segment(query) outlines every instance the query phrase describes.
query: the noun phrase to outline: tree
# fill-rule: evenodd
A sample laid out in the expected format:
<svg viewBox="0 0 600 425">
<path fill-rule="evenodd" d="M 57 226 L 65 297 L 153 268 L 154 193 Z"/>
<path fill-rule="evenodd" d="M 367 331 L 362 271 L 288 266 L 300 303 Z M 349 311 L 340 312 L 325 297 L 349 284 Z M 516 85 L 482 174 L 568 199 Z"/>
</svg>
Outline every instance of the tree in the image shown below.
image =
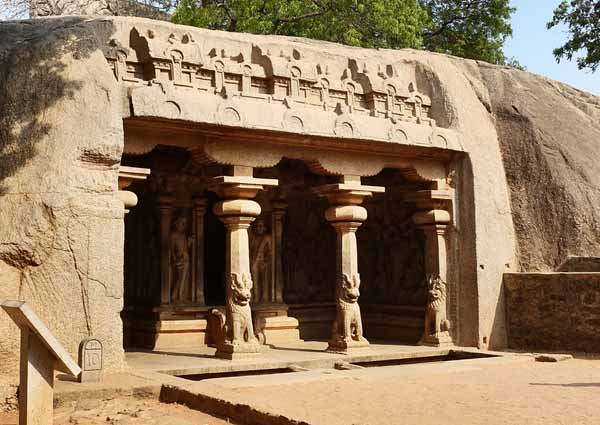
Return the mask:
<svg viewBox="0 0 600 425">
<path fill-rule="evenodd" d="M 510 17 L 514 10 L 509 4 L 509 0 L 0 0 L 0 4 L 20 4 L 22 13 L 30 4 L 34 17 L 70 13 L 84 13 L 143 16 L 164 19 L 172 18 L 173 22 L 219 30 L 307 37 L 371 48 L 418 48 L 501 64 L 520 67 L 516 60 L 506 58 L 503 53 L 503 46 L 507 37 L 511 35 Z"/>
<path fill-rule="evenodd" d="M 515 9 L 510 7 L 509 0 L 421 0 L 429 15 L 429 21 L 423 34 L 424 46 L 427 50 L 451 54 L 457 56 L 473 59 L 477 59 L 498 64 L 504 64 L 508 61 L 503 52 L 503 48 L 506 38 L 512 35 L 512 28 L 510 22 L 510 18 Z"/>
<path fill-rule="evenodd" d="M 404 47 L 421 47 L 421 34 L 428 16 L 417 0 L 203 0 L 182 0 L 173 16 L 173 22 L 214 29 L 263 34 L 275 34 L 308 37 L 341 43 L 354 46 L 399 48 Z"/>
<path fill-rule="evenodd" d="M 509 18 L 514 9 L 510 8 L 508 0 L 192 0 L 182 0 L 173 17 L 174 22 L 213 29 L 268 34 L 276 34 L 309 37 L 364 47 L 401 48 L 405 47 L 420 48 L 503 64 L 505 59 L 502 49 L 505 39 L 512 34 Z"/>
<path fill-rule="evenodd" d="M 178 0 L 0 0 L 0 19 L 21 19 L 31 17 L 37 17 L 67 15 L 103 15 L 126 16 L 138 16 L 164 20 L 170 18 L 170 14 L 176 8 Z"/>
<path fill-rule="evenodd" d="M 600 64 L 600 1 L 588 0 L 573 0 L 569 1 L 563 0 L 555 10 L 553 18 L 547 25 L 548 29 L 554 28 L 560 24 L 566 24 L 568 27 L 568 39 L 564 45 L 552 51 L 558 63 L 563 57 L 571 61 L 577 53 L 582 52 L 583 56 L 576 58 L 578 69 L 589 69 L 594 73 Z"/>
</svg>

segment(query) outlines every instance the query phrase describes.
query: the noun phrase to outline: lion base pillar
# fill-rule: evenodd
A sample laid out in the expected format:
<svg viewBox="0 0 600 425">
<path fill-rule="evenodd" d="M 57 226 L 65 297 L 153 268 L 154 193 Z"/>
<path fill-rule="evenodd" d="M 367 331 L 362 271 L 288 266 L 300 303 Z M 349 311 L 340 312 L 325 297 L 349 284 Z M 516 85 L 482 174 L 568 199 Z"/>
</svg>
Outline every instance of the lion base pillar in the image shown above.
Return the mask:
<svg viewBox="0 0 600 425">
<path fill-rule="evenodd" d="M 216 204 L 213 211 L 225 225 L 227 230 L 226 243 L 226 302 L 225 315 L 218 312 L 211 313 L 219 316 L 221 327 L 221 337 L 217 343 L 216 357 L 231 360 L 242 359 L 256 356 L 260 354 L 260 344 L 255 334 L 250 305 L 251 293 L 253 284 L 251 278 L 248 228 L 261 211 L 260 205 L 252 199 L 256 196 L 257 192 L 267 186 L 277 185 L 277 180 L 267 179 L 255 179 L 249 172 L 244 175 L 225 176 L 216 178 L 213 190 L 224 200 Z"/>
<path fill-rule="evenodd" d="M 369 343 L 363 335 L 363 329 L 360 308 L 358 301 L 359 296 L 360 276 L 358 270 L 358 258 L 356 232 L 360 226 L 367 218 L 367 210 L 360 205 L 365 197 L 372 196 L 373 192 L 383 192 L 385 188 L 370 186 L 363 186 L 358 176 L 342 176 L 341 183 L 322 186 L 316 190 L 318 194 L 326 197 L 333 206 L 328 209 L 325 214 L 327 221 L 335 228 L 337 236 L 336 261 L 336 317 L 332 329 L 332 336 L 325 351 L 340 354 L 352 354 L 357 351 L 364 351 L 369 349 Z"/>
<path fill-rule="evenodd" d="M 449 288 L 447 282 L 447 229 L 451 221 L 451 217 L 448 211 L 451 204 L 451 193 L 444 191 L 421 191 L 415 195 L 416 206 L 422 210 L 413 215 L 413 221 L 423 232 L 425 236 L 425 270 L 427 278 L 427 286 L 428 294 L 425 312 L 425 320 L 424 333 L 418 345 L 440 347 L 446 347 L 454 345 L 451 333 L 451 324 L 447 316 L 447 303 Z"/>
</svg>

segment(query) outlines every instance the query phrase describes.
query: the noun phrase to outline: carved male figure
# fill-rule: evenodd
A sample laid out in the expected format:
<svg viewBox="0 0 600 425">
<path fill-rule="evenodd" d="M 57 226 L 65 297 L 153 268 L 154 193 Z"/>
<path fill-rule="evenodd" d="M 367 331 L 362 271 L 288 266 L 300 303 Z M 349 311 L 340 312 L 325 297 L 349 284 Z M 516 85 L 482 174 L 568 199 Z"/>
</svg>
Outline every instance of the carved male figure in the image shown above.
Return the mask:
<svg viewBox="0 0 600 425">
<path fill-rule="evenodd" d="M 355 342 L 367 342 L 363 335 L 360 307 L 357 302 L 360 295 L 359 289 L 360 283 L 360 275 L 357 273 L 350 276 L 347 274 L 342 274 L 342 281 L 338 283 L 336 293 L 337 302 L 336 311 L 336 318 L 333 325 L 332 336 L 332 341 L 330 341 L 330 348 L 341 344 L 345 345 Z"/>
<path fill-rule="evenodd" d="M 172 293 L 172 299 L 180 301 L 184 301 L 188 292 L 188 288 L 190 267 L 190 259 L 189 250 L 192 242 L 188 236 L 186 231 L 187 227 L 187 219 L 184 217 L 180 217 L 175 220 L 170 238 L 170 255 L 171 271 Z"/>
<path fill-rule="evenodd" d="M 430 276 L 427 277 L 428 289 L 428 302 L 426 306 L 425 321 L 425 329 L 420 344 L 431 345 L 451 344 L 452 340 L 450 334 L 450 322 L 447 318 L 446 313 L 446 307 L 447 285 L 439 276 Z"/>
<path fill-rule="evenodd" d="M 250 306 L 251 292 L 253 284 L 250 275 L 246 273 L 231 273 L 230 279 L 228 279 L 227 288 L 228 293 L 226 306 L 227 312 L 225 317 L 217 310 L 212 310 L 211 313 L 221 317 L 222 335 L 220 339 L 226 343 L 237 345 L 246 343 L 255 344 L 259 344 L 254 332 Z"/>
<path fill-rule="evenodd" d="M 253 226 L 253 237 L 250 244 L 251 264 L 251 272 L 254 285 L 253 298 L 255 302 L 269 302 L 268 298 L 270 293 L 271 283 L 272 278 L 271 261 L 272 237 L 267 231 L 266 225 L 262 219 L 257 219 Z"/>
</svg>

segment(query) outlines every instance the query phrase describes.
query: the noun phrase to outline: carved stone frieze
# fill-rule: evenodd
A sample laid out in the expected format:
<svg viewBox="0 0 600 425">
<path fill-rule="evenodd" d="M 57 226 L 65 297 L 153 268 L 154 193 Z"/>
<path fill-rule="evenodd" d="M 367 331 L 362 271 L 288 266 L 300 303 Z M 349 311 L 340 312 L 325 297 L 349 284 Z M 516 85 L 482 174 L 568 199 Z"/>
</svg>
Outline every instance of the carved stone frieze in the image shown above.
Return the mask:
<svg viewBox="0 0 600 425">
<path fill-rule="evenodd" d="M 405 64 L 339 55 L 327 55 L 312 47 L 248 40 L 233 40 L 184 28 L 177 30 L 156 27 L 149 29 L 139 25 L 129 29 L 129 34 L 114 37 L 106 46 L 105 55 L 118 81 L 128 87 L 134 116 L 150 116 L 249 128 L 266 129 L 332 137 L 374 140 L 401 144 L 429 146 L 462 151 L 460 144 L 453 131 L 437 127 L 432 115 L 432 99 L 417 87 L 417 76 L 405 70 Z"/>
</svg>

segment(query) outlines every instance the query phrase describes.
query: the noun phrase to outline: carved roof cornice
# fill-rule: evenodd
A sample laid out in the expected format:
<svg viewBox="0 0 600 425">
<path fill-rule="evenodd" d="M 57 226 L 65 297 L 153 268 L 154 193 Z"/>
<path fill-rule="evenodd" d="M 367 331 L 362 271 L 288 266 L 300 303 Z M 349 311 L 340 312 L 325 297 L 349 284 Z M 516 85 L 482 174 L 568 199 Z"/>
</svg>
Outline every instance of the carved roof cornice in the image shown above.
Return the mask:
<svg viewBox="0 0 600 425">
<path fill-rule="evenodd" d="M 418 87 L 415 68 L 404 59 L 393 59 L 389 52 L 370 58 L 358 53 L 355 57 L 347 55 L 348 49 L 339 54 L 276 37 L 259 37 L 247 35 L 224 35 L 220 33 L 175 25 L 123 20 L 103 51 L 118 82 L 128 88 L 132 116 L 174 119 L 200 123 L 347 139 L 370 140 L 459 151 L 464 151 L 455 131 L 436 126 L 432 111 L 443 111 L 444 104 L 429 96 L 423 88 Z"/>
</svg>

